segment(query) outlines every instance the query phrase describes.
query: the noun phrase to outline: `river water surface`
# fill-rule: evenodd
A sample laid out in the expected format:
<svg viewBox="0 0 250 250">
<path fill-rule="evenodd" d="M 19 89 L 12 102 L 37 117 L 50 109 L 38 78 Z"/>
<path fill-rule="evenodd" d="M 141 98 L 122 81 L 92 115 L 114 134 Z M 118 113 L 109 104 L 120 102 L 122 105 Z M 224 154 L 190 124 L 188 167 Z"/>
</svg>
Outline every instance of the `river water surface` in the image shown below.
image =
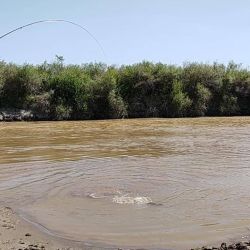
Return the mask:
<svg viewBox="0 0 250 250">
<path fill-rule="evenodd" d="M 206 244 L 214 244 L 223 241 L 250 235 L 250 117 L 237 117 L 233 118 L 157 119 L 145 119 L 73 122 L 0 123 L 0 202 L 12 206 L 24 217 L 42 226 L 55 235 L 95 245 L 160 249 L 185 249 Z"/>
</svg>

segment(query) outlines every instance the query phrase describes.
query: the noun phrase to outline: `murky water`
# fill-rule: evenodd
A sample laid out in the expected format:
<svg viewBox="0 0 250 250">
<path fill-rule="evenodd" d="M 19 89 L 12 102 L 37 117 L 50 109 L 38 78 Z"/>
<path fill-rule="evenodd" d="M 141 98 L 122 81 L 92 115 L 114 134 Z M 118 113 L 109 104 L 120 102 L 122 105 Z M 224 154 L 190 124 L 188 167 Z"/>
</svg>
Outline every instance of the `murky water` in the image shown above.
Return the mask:
<svg viewBox="0 0 250 250">
<path fill-rule="evenodd" d="M 232 118 L 166 119 L 115 120 L 105 121 L 67 122 L 11 123 L 0 123 L 0 202 L 11 205 L 27 218 L 47 228 L 50 232 L 63 237 L 102 245 L 182 249 L 214 243 L 250 234 L 250 117 L 237 117 Z"/>
</svg>

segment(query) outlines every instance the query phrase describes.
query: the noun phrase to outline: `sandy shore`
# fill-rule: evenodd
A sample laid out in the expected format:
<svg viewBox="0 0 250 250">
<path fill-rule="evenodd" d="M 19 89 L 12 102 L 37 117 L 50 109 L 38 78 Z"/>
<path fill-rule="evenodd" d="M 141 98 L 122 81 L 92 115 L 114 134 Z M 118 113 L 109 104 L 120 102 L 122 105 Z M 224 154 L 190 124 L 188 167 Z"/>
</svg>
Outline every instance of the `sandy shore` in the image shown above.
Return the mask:
<svg viewBox="0 0 250 250">
<path fill-rule="evenodd" d="M 67 250 L 88 249 L 90 248 L 80 245 L 83 243 L 78 243 L 72 242 L 62 239 L 58 239 L 40 231 L 39 229 L 27 222 L 19 218 L 15 212 L 11 208 L 7 207 L 0 207 L 0 250 Z"/>
</svg>

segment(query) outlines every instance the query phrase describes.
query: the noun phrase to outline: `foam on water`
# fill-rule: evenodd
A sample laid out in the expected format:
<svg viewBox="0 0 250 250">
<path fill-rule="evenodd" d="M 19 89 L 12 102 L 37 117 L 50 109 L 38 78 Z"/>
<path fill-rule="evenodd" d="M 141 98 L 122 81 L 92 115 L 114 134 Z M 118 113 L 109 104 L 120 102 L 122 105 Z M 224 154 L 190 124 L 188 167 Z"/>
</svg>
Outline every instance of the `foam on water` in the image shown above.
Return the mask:
<svg viewBox="0 0 250 250">
<path fill-rule="evenodd" d="M 103 193 L 99 194 L 95 193 L 91 193 L 87 194 L 87 197 L 94 199 L 106 199 L 110 200 L 115 203 L 120 204 L 142 204 L 140 205 L 147 204 L 153 204 L 152 200 L 150 197 L 142 196 L 130 196 L 132 195 L 128 193 L 124 194 L 124 193 L 120 191 L 116 191 L 112 193 Z"/>
<path fill-rule="evenodd" d="M 152 202 L 151 198 L 147 197 L 140 196 L 134 197 L 132 197 L 124 195 L 122 196 L 114 196 L 113 198 L 113 202 L 119 204 L 147 204 L 152 203 Z"/>
<path fill-rule="evenodd" d="M 105 198 L 105 196 L 101 196 L 96 194 L 97 193 L 91 193 L 86 196 L 93 199 L 98 199 Z"/>
</svg>

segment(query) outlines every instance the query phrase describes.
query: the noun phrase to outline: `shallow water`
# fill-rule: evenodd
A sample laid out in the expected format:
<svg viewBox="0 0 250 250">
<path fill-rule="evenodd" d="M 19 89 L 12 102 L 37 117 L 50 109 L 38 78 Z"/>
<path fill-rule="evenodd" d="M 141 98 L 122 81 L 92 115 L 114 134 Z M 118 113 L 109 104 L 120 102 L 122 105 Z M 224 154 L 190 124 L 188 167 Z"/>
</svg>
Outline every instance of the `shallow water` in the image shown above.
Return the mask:
<svg viewBox="0 0 250 250">
<path fill-rule="evenodd" d="M 100 244 L 106 246 L 185 249 L 206 244 L 215 244 L 221 241 L 248 236 L 250 227 L 250 117 L 235 117 L 231 118 L 160 119 L 147 119 L 71 122 L 0 123 L 0 202 L 13 206 L 21 214 L 30 220 L 43 226 L 56 235 L 93 244 Z"/>
</svg>

